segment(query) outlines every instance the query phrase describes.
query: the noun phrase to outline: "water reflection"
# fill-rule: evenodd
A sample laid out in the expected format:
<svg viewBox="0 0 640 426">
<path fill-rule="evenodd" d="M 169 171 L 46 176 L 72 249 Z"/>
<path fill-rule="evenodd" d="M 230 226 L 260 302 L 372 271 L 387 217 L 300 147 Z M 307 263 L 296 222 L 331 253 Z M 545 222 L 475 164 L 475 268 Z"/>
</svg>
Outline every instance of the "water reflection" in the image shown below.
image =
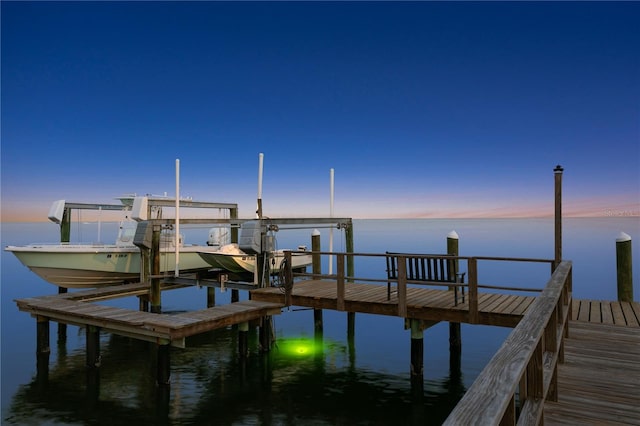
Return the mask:
<svg viewBox="0 0 640 426">
<path fill-rule="evenodd" d="M 238 357 L 238 333 L 235 326 L 189 338 L 186 349 L 171 349 L 171 386 L 157 386 L 155 382 L 155 345 L 115 335 L 103 335 L 101 339 L 102 364 L 98 369 L 87 368 L 84 347 L 68 353 L 62 344 L 58 348 L 58 356 L 48 367 L 48 374 L 36 374 L 31 382 L 22 386 L 14 396 L 8 415 L 4 420 L 7 424 L 155 424 L 164 425 L 187 424 L 257 424 L 270 425 L 310 423 L 317 424 L 440 424 L 464 392 L 460 371 L 455 371 L 443 379 L 422 381 L 417 385 L 410 380 L 409 375 L 389 374 L 358 367 L 353 343 L 294 339 L 280 339 L 270 353 L 260 354 L 256 328 L 249 331 L 249 357 Z"/>
</svg>

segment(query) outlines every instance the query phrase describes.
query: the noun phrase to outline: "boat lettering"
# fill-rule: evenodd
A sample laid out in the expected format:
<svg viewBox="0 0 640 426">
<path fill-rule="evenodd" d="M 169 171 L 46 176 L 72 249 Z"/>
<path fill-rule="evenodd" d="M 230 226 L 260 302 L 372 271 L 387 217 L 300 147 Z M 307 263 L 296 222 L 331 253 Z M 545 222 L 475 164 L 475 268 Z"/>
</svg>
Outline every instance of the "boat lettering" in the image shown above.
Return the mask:
<svg viewBox="0 0 640 426">
<path fill-rule="evenodd" d="M 107 258 L 125 258 L 129 255 L 125 254 L 107 254 Z"/>
</svg>

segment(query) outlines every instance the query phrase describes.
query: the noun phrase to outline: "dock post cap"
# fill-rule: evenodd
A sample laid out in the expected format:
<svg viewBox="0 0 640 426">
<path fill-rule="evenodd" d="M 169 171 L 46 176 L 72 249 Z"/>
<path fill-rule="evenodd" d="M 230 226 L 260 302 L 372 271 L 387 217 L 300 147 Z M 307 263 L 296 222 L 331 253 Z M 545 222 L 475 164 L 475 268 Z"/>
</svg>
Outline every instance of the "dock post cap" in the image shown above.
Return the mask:
<svg viewBox="0 0 640 426">
<path fill-rule="evenodd" d="M 563 170 L 562 166 L 558 164 L 555 168 L 554 171 L 556 173 L 562 173 L 563 171 Z"/>
<path fill-rule="evenodd" d="M 452 230 L 447 236 L 447 238 L 452 239 L 459 239 L 459 237 L 456 231 L 454 230 Z"/>
<path fill-rule="evenodd" d="M 319 236 L 321 234 L 319 230 L 318 229 L 314 229 L 312 232 L 312 236 Z"/>
<path fill-rule="evenodd" d="M 616 242 L 622 242 L 631 241 L 631 236 L 623 232 L 622 233 L 621 231 L 616 240 Z"/>
</svg>

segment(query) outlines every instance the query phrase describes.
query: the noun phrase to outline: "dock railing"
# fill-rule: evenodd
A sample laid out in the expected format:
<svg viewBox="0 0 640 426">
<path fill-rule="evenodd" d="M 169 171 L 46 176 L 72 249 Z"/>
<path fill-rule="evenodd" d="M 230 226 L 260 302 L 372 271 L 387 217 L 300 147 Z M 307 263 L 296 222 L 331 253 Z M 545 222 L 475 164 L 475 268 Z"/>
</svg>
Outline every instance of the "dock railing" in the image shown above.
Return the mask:
<svg viewBox="0 0 640 426">
<path fill-rule="evenodd" d="M 405 258 L 445 258 L 449 261 L 466 261 L 468 280 L 464 285 L 468 290 L 468 323 L 478 323 L 478 288 L 513 291 L 540 291 L 537 297 L 495 355 L 470 387 L 446 420 L 445 425 L 475 424 L 480 425 L 536 425 L 541 423 L 545 400 L 557 401 L 557 366 L 564 361 L 564 338 L 568 336 L 568 321 L 571 315 L 572 295 L 572 263 L 568 261 L 557 262 L 552 260 L 537 259 L 490 257 L 469 257 L 438 255 L 393 254 L 397 259 L 397 316 L 407 316 L 407 284 L 424 284 L 407 278 Z M 477 264 L 479 260 L 490 261 L 542 262 L 551 264 L 551 276 L 543 289 L 532 289 L 478 284 Z M 316 280 L 327 279 L 336 280 L 337 310 L 345 310 L 345 287 L 348 282 L 388 283 L 389 278 L 374 279 L 345 275 L 345 266 L 347 259 L 357 256 L 389 256 L 390 254 L 370 254 L 313 252 L 317 254 L 336 256 L 336 272 L 330 275 L 326 274 L 288 273 L 289 279 L 304 277 Z M 425 284 L 439 286 L 450 286 L 451 283 L 434 281 Z M 290 266 L 291 252 L 284 252 Z"/>
<path fill-rule="evenodd" d="M 491 360 L 476 379 L 444 423 L 446 425 L 474 424 L 527 425 L 541 424 L 545 400 L 557 401 L 557 364 L 564 362 L 564 339 L 568 334 L 568 321 L 570 317 L 572 278 L 572 263 L 564 260 L 558 265 L 544 290 L 540 294 Z"/>
<path fill-rule="evenodd" d="M 460 309 L 468 309 L 467 323 L 475 324 L 479 322 L 478 295 L 479 289 L 490 291 L 501 291 L 515 293 L 520 292 L 539 293 L 543 291 L 543 287 L 535 288 L 516 286 L 493 285 L 479 282 L 478 277 L 478 262 L 508 262 L 547 263 L 551 265 L 550 271 L 551 275 L 558 265 L 552 260 L 546 259 L 478 256 L 473 257 L 442 254 L 377 253 L 353 253 L 331 252 L 285 251 L 286 264 L 291 265 L 291 255 L 298 253 L 311 254 L 317 258 L 321 256 L 335 256 L 336 270 L 331 274 L 286 271 L 285 275 L 290 282 L 294 279 L 332 280 L 336 282 L 337 310 L 345 310 L 345 283 L 352 282 L 378 284 L 396 284 L 396 296 L 394 300 L 398 307 L 397 316 L 407 317 L 407 289 L 408 285 L 443 287 L 451 289 L 457 288 L 466 289 L 467 294 L 464 305 L 460 305 Z M 386 265 L 390 264 L 389 259 L 393 257 L 394 273 L 392 277 L 389 273 L 385 278 L 361 277 L 346 273 L 346 270 L 354 271 L 353 267 L 346 267 L 349 263 L 353 264 L 356 258 L 386 258 Z M 421 274 L 410 270 L 420 263 L 423 268 L 425 263 L 434 266 L 439 263 L 444 265 L 453 272 L 447 272 L 447 276 L 458 276 L 463 275 L 467 277 L 467 282 L 451 279 L 443 279 L 441 275 Z M 452 300 L 458 296 L 452 291 Z M 293 284 L 285 286 L 291 291 Z M 459 273 L 464 270 L 464 274 Z"/>
</svg>

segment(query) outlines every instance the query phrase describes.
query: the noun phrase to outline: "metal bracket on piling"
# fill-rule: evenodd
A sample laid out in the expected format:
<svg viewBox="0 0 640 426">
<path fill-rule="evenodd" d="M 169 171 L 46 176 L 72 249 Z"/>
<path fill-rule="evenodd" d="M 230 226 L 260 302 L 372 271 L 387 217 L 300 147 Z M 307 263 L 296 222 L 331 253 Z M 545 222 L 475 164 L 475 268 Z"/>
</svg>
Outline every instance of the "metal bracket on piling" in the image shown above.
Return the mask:
<svg viewBox="0 0 640 426">
<path fill-rule="evenodd" d="M 228 275 L 226 274 L 220 274 L 219 273 L 218 278 L 220 285 L 220 291 L 222 292 L 226 292 L 225 284 L 228 280 Z"/>
</svg>

